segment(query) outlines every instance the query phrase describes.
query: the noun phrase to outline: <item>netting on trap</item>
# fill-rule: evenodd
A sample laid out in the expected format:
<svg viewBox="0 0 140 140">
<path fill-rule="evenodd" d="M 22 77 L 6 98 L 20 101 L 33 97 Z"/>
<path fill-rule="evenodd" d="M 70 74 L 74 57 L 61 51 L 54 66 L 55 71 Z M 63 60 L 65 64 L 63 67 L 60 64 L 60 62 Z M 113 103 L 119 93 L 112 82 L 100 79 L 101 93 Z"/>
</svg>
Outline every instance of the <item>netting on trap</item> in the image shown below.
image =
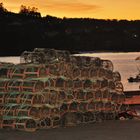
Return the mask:
<svg viewBox="0 0 140 140">
<path fill-rule="evenodd" d="M 16 65 L 9 63 L 0 63 L 0 128 L 5 129 L 12 129 L 28 131 L 32 132 L 38 129 L 46 129 L 55 128 L 63 126 L 72 126 L 96 122 L 103 120 L 115 119 L 115 115 L 120 111 L 125 110 L 125 106 L 123 104 L 125 100 L 125 96 L 123 93 L 123 86 L 121 82 L 121 76 L 119 72 L 114 71 L 113 63 L 109 60 L 103 60 L 97 57 L 92 57 L 72 55 L 67 51 L 51 49 L 39 48 L 35 48 L 32 52 L 24 51 L 21 55 L 20 59 L 21 63 Z"/>
</svg>

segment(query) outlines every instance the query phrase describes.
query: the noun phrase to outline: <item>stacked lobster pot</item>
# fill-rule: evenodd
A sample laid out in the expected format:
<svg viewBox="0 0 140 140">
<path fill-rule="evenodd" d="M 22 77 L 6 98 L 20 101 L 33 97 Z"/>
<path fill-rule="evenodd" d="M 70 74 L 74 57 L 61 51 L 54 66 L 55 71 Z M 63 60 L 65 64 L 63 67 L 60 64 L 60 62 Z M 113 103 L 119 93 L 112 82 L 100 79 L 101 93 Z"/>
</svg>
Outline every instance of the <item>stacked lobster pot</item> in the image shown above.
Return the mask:
<svg viewBox="0 0 140 140">
<path fill-rule="evenodd" d="M 123 92 L 123 86 L 121 82 L 121 77 L 119 72 L 113 72 L 113 65 L 111 61 L 107 60 L 101 60 L 100 58 L 92 57 L 75 56 L 70 54 L 68 51 L 63 51 L 51 49 L 36 48 L 31 52 L 24 51 L 21 56 L 21 63 L 16 65 L 7 63 L 1 63 L 0 68 L 0 128 L 8 128 L 20 130 L 30 131 L 34 131 L 37 129 L 45 129 L 54 128 L 62 126 L 68 126 L 94 122 L 98 121 L 105 120 L 115 119 L 115 117 L 122 109 L 123 103 L 125 99 Z"/>
</svg>

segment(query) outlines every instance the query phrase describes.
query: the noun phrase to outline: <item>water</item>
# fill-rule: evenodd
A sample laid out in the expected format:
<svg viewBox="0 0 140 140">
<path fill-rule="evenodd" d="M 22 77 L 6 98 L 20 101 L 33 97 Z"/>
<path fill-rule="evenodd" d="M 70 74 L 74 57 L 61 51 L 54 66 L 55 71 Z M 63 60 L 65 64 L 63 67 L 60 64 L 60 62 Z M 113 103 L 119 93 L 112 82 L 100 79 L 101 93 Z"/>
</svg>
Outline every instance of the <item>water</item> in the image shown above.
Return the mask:
<svg viewBox="0 0 140 140">
<path fill-rule="evenodd" d="M 138 72 L 136 65 L 135 58 L 139 56 L 140 56 L 140 52 L 133 52 L 129 53 L 91 53 L 81 54 L 81 56 L 87 56 L 100 57 L 102 59 L 108 59 L 112 61 L 114 66 L 114 71 L 119 71 L 121 75 L 122 79 L 122 82 L 124 86 L 124 90 L 126 91 L 133 90 L 138 90 L 139 88 L 140 83 L 128 83 L 127 79 L 131 76 L 135 76 Z M 20 62 L 20 58 L 18 57 L 0 57 L 0 61 L 8 62 L 12 62 L 17 64 L 18 63 Z"/>
<path fill-rule="evenodd" d="M 17 64 L 20 63 L 20 57 L 14 57 L 10 56 L 12 57 L 0 57 L 0 62 L 9 62 Z"/>
</svg>

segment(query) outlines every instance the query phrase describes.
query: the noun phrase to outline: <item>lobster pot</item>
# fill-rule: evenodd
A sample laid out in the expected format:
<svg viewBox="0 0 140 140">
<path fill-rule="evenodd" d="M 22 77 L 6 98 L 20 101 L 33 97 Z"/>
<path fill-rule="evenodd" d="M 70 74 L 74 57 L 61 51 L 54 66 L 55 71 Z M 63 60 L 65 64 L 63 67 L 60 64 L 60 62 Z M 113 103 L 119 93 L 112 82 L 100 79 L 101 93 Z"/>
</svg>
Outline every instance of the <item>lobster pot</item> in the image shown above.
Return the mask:
<svg viewBox="0 0 140 140">
<path fill-rule="evenodd" d="M 60 107 L 58 106 L 52 106 L 51 111 L 51 117 L 56 116 L 60 116 Z"/>
<path fill-rule="evenodd" d="M 119 104 L 112 104 L 111 109 L 112 107 L 112 112 L 116 112 L 115 113 L 118 111 L 119 105 Z"/>
<path fill-rule="evenodd" d="M 24 93 L 26 94 L 22 94 L 20 97 L 20 104 L 27 104 L 31 105 L 38 104 L 43 104 L 45 101 L 44 96 L 42 94 L 38 94 L 32 93 L 34 94 L 30 93 Z"/>
<path fill-rule="evenodd" d="M 86 65 L 85 66 L 89 67 L 93 66 L 94 67 L 100 67 L 100 58 L 96 57 L 85 57 L 87 58 L 84 57 L 86 61 L 85 62 Z"/>
<path fill-rule="evenodd" d="M 113 79 L 115 82 L 120 81 L 121 81 L 121 77 L 120 73 L 116 71 L 117 72 L 113 72 Z"/>
<path fill-rule="evenodd" d="M 84 78 L 90 78 L 90 68 L 88 67 L 89 68 L 85 67 L 81 69 L 81 76 L 79 77 Z"/>
<path fill-rule="evenodd" d="M 99 67 L 100 68 L 102 64 L 102 62 L 100 58 L 96 57 L 91 57 L 92 63 L 91 61 L 92 65 L 90 66 L 95 67 Z"/>
<path fill-rule="evenodd" d="M 57 61 L 60 62 L 70 62 L 71 57 L 70 56 L 70 52 L 69 51 L 57 50 Z"/>
<path fill-rule="evenodd" d="M 115 93 L 112 93 L 111 100 L 112 101 L 115 103 L 118 103 L 119 101 L 119 94 Z"/>
<path fill-rule="evenodd" d="M 112 106 L 111 102 L 105 102 L 104 105 L 104 111 L 107 112 L 111 112 L 112 110 Z"/>
<path fill-rule="evenodd" d="M 108 89 L 103 89 L 105 90 L 101 90 L 102 96 L 102 101 L 104 101 L 108 102 L 110 99 L 110 94 Z"/>
<path fill-rule="evenodd" d="M 83 89 L 83 82 L 79 79 L 75 79 L 77 80 L 73 80 L 74 87 L 72 88 L 77 89 Z"/>
<path fill-rule="evenodd" d="M 57 102 L 58 96 L 58 91 L 57 90 L 49 89 L 45 89 L 40 93 L 44 96 L 45 102 L 47 104 L 51 104 L 49 105 L 54 104 Z"/>
<path fill-rule="evenodd" d="M 47 78 L 49 79 L 45 79 L 44 83 L 44 87 L 47 88 L 54 88 L 56 84 L 56 79 L 52 78 Z"/>
<path fill-rule="evenodd" d="M 52 124 L 52 118 L 48 117 L 45 118 L 39 121 L 39 128 L 42 129 L 49 129 L 53 127 Z"/>
<path fill-rule="evenodd" d="M 77 112 L 78 110 L 78 102 L 74 102 L 76 101 L 69 103 L 68 106 L 68 112 Z"/>
<path fill-rule="evenodd" d="M 115 82 L 111 80 L 109 81 L 108 82 L 108 88 L 111 90 L 115 90 Z"/>
<path fill-rule="evenodd" d="M 71 59 L 70 52 L 65 50 L 64 51 L 62 50 L 58 50 L 57 52 L 59 61 L 66 62 L 70 62 Z"/>
<path fill-rule="evenodd" d="M 38 119 L 36 118 L 41 118 L 41 109 L 36 107 L 33 107 L 25 105 L 20 105 L 16 110 L 16 116 L 25 116 L 32 117 Z"/>
<path fill-rule="evenodd" d="M 61 70 L 59 64 L 60 63 L 55 63 L 50 65 L 49 66 L 49 75 L 52 76 L 60 76 L 61 74 Z"/>
<path fill-rule="evenodd" d="M 112 91 L 111 96 L 111 101 L 117 103 L 118 101 L 119 95 L 118 94 L 114 92 L 114 94 Z"/>
<path fill-rule="evenodd" d="M 72 75 L 71 72 L 74 67 L 74 65 L 70 62 L 64 64 L 65 66 L 64 73 L 63 73 L 65 77 L 67 77 L 71 78 Z"/>
<path fill-rule="evenodd" d="M 119 104 L 123 104 L 125 100 L 125 96 L 122 92 L 122 94 L 119 94 L 118 104 L 119 102 Z"/>
<path fill-rule="evenodd" d="M 47 62 L 47 57 L 49 54 L 48 52 L 52 51 L 50 49 L 46 49 L 46 48 L 36 48 L 33 50 L 33 57 L 35 60 L 33 63 L 46 63 Z M 52 57 L 54 53 L 53 54 L 51 53 Z M 55 50 L 53 50 L 53 52 L 55 52 Z M 48 59 L 50 59 L 49 57 Z M 48 53 L 48 54 L 47 54 Z M 49 56 L 50 57 L 50 56 Z"/>
<path fill-rule="evenodd" d="M 105 76 L 104 74 L 105 79 L 112 80 L 113 78 L 113 72 L 110 70 L 105 70 Z"/>
<path fill-rule="evenodd" d="M 37 124 L 35 120 L 29 117 L 19 117 L 19 118 L 15 120 L 17 121 L 13 124 L 15 124 L 15 128 L 18 130 L 26 131 L 31 132 L 33 132 L 37 130 Z"/>
<path fill-rule="evenodd" d="M 54 63 L 54 62 L 58 61 L 58 55 L 57 50 L 52 49 L 48 49 L 46 50 L 45 51 L 45 55 L 46 57 L 45 58 L 46 62 L 50 63 Z"/>
<path fill-rule="evenodd" d="M 123 89 L 123 84 L 120 82 L 115 82 L 115 89 L 117 92 L 121 92 L 122 94 L 124 87 Z"/>
<path fill-rule="evenodd" d="M 2 119 L 0 119 L 0 129 L 2 129 Z"/>
<path fill-rule="evenodd" d="M 101 89 L 106 88 L 108 88 L 108 80 L 104 79 L 101 81 Z"/>
<path fill-rule="evenodd" d="M 73 64 L 74 65 L 80 68 L 84 65 L 83 64 L 82 57 L 80 56 L 71 56 L 71 61 Z"/>
<path fill-rule="evenodd" d="M 75 96 L 77 101 L 84 101 L 85 99 L 86 91 L 82 90 L 78 89 L 80 90 L 75 90 Z"/>
<path fill-rule="evenodd" d="M 62 117 L 62 125 L 66 127 L 75 126 L 77 123 L 77 119 L 80 119 L 77 117 L 77 113 L 73 112 L 69 112 L 65 113 Z"/>
<path fill-rule="evenodd" d="M 72 56 L 74 57 L 74 61 L 77 66 L 81 68 L 84 67 L 89 67 L 91 64 L 91 59 L 92 58 L 88 57 L 83 56 L 85 57 L 81 56 Z"/>
<path fill-rule="evenodd" d="M 23 81 L 21 88 L 21 91 L 24 92 L 38 92 L 44 89 L 44 82 L 43 81 L 35 80 L 27 80 Z"/>
<path fill-rule="evenodd" d="M 62 103 L 63 102 L 71 102 L 75 99 L 74 94 L 74 92 L 70 90 L 64 90 L 66 91 L 61 90 L 60 92 L 59 90 L 58 101 L 58 102 Z"/>
<path fill-rule="evenodd" d="M 1 123 L 1 128 L 4 129 L 15 129 L 15 119 L 9 117 L 5 117 L 5 119 L 4 117 L 0 123 Z"/>
<path fill-rule="evenodd" d="M 63 75 L 63 77 L 66 70 L 65 62 L 60 62 L 59 65 L 59 69 L 60 73 L 59 71 L 60 75 Z"/>
<path fill-rule="evenodd" d="M 0 67 L 0 78 L 7 78 L 9 71 L 10 71 L 10 67 Z M 12 67 L 12 66 L 11 65 L 11 67 Z"/>
<path fill-rule="evenodd" d="M 51 118 L 52 124 L 52 128 L 56 128 L 60 127 L 61 123 L 61 117 L 59 116 L 54 116 Z"/>
<path fill-rule="evenodd" d="M 35 51 L 29 52 L 30 51 L 25 51 L 21 54 L 20 61 L 22 63 L 32 63 L 36 64 L 45 63 L 45 54 L 42 50 L 41 52 L 39 51 L 33 50 Z"/>
<path fill-rule="evenodd" d="M 79 68 L 77 67 L 73 68 L 70 72 L 71 74 L 71 78 L 74 79 L 80 78 L 81 72 Z"/>
<path fill-rule="evenodd" d="M 7 116 L 15 116 L 16 114 L 16 110 L 18 107 L 18 105 L 16 104 L 6 104 L 8 105 L 4 105 L 2 109 L 2 115 Z"/>
<path fill-rule="evenodd" d="M 33 65 L 29 64 L 31 65 L 26 65 L 24 73 L 25 77 L 23 78 L 37 78 L 42 77 L 47 75 L 46 69 L 45 66 L 41 65 Z"/>
<path fill-rule="evenodd" d="M 67 106 L 70 106 L 66 103 L 62 103 L 60 107 L 60 112 L 61 116 L 67 112 L 68 112 L 69 107 Z"/>
<path fill-rule="evenodd" d="M 83 112 L 82 113 L 87 111 L 88 109 L 88 102 L 81 102 L 78 104 L 78 108 L 79 112 Z"/>
<path fill-rule="evenodd" d="M 92 82 L 92 81 L 88 79 L 84 80 L 83 81 L 83 88 L 86 89 L 92 89 L 92 85 L 93 87 Z"/>
<path fill-rule="evenodd" d="M 92 69 L 91 67 L 89 73 L 90 71 L 90 78 L 97 78 L 99 74 L 99 68 L 92 67 Z"/>
<path fill-rule="evenodd" d="M 68 90 L 66 91 L 67 93 L 67 102 L 70 102 L 75 100 L 75 94 L 73 90 Z"/>
<path fill-rule="evenodd" d="M 95 90 L 97 90 L 101 88 L 101 82 L 103 81 L 99 80 L 92 80 L 92 88 Z"/>
<path fill-rule="evenodd" d="M 114 67 L 112 62 L 109 60 L 101 60 L 101 67 L 104 69 L 108 70 L 113 71 Z"/>
<path fill-rule="evenodd" d="M 92 123 L 96 121 L 96 118 L 94 113 L 92 112 L 87 112 L 83 113 L 82 117 L 83 115 L 83 122 L 81 123 Z"/>
<path fill-rule="evenodd" d="M 89 66 L 96 67 L 100 67 L 101 66 L 101 62 L 100 58 L 96 57 L 92 57 L 82 56 L 72 56 L 76 59 L 74 61 L 76 62 L 74 63 L 78 65 L 76 66 L 83 67 L 91 67 Z"/>
<path fill-rule="evenodd" d="M 7 92 L 7 88 L 8 80 L 0 80 L 0 92 Z"/>
<path fill-rule="evenodd" d="M 13 103 L 18 104 L 20 103 L 20 98 L 21 94 L 18 92 L 11 92 L 9 93 L 8 93 L 5 99 L 5 103 L 10 103 L 15 104 Z"/>
<path fill-rule="evenodd" d="M 120 107 L 121 109 L 122 104 L 115 104 L 113 105 L 112 106 L 112 111 L 116 113 L 119 113 L 120 111 Z"/>
<path fill-rule="evenodd" d="M 97 91 L 99 90 L 91 90 L 91 91 L 93 94 L 93 100 L 96 100 L 95 96 Z"/>
<path fill-rule="evenodd" d="M 85 94 L 85 99 L 86 101 L 91 100 L 95 99 L 94 98 L 94 96 L 93 91 L 86 91 Z"/>
<path fill-rule="evenodd" d="M 98 101 L 100 102 L 96 102 L 96 111 L 100 111 L 98 112 L 103 111 L 104 111 L 104 105 L 102 101 Z"/>
<path fill-rule="evenodd" d="M 121 104 L 119 108 L 120 113 L 121 112 L 128 111 L 128 109 L 130 109 L 128 105 L 122 104 Z"/>
<path fill-rule="evenodd" d="M 40 108 L 40 113 L 41 111 L 40 118 L 44 118 L 49 117 L 52 115 L 52 107 L 54 107 L 49 104 L 46 104 L 46 105 Z"/>
<path fill-rule="evenodd" d="M 55 90 L 50 90 L 45 96 L 46 103 L 51 104 L 49 105 L 54 105 L 58 103 L 58 100 L 59 92 Z"/>
<path fill-rule="evenodd" d="M 0 105 L 0 116 L 3 116 L 3 113 L 4 105 Z"/>
<path fill-rule="evenodd" d="M 60 78 L 62 77 L 56 79 L 55 87 L 57 88 L 64 89 L 65 89 L 65 85 L 66 81 L 65 78 Z"/>
<path fill-rule="evenodd" d="M 107 69 L 99 68 L 98 71 L 98 77 L 100 77 L 105 78 L 106 70 Z"/>
<path fill-rule="evenodd" d="M 95 101 L 101 101 L 102 99 L 102 94 L 101 90 L 97 90 L 96 92 L 95 90 Z"/>
<path fill-rule="evenodd" d="M 50 90 L 51 89 L 45 88 L 44 90 L 40 92 L 44 97 L 45 101 L 45 103 L 49 103 Z"/>
<path fill-rule="evenodd" d="M 90 101 L 87 105 L 87 110 L 91 112 L 94 112 L 96 108 L 96 103 L 94 101 Z"/>
<path fill-rule="evenodd" d="M 45 56 L 43 52 L 36 51 L 28 52 L 30 51 L 25 51 L 21 54 L 20 59 L 20 63 L 27 63 L 27 64 L 31 63 L 38 64 L 45 62 L 44 59 Z"/>
<path fill-rule="evenodd" d="M 15 65 L 13 63 L 1 62 L 0 63 L 0 68 L 7 67 L 11 67 Z"/>
<path fill-rule="evenodd" d="M 31 56 L 32 52 L 26 51 L 25 51 L 21 54 L 20 59 L 20 63 L 22 64 L 27 63 L 31 63 L 32 62 L 31 58 L 32 54 Z"/>
<path fill-rule="evenodd" d="M 10 69 L 7 76 L 9 77 L 7 78 L 12 78 L 21 79 L 25 78 L 25 73 L 24 75 L 25 67 L 24 65 L 16 65 Z"/>
<path fill-rule="evenodd" d="M 7 94 L 5 93 L 0 93 L 0 105 L 2 105 L 6 102 L 5 101 Z"/>
<path fill-rule="evenodd" d="M 10 92 L 21 92 L 22 80 L 9 80 L 9 81 L 7 85 L 7 91 Z"/>
<path fill-rule="evenodd" d="M 84 113 L 80 112 L 76 112 L 75 114 L 74 112 L 76 119 L 76 123 L 75 121 L 76 124 L 75 125 L 84 123 Z"/>
<path fill-rule="evenodd" d="M 73 80 L 69 79 L 68 78 L 65 82 L 65 87 L 66 89 L 70 89 L 73 88 Z"/>
</svg>

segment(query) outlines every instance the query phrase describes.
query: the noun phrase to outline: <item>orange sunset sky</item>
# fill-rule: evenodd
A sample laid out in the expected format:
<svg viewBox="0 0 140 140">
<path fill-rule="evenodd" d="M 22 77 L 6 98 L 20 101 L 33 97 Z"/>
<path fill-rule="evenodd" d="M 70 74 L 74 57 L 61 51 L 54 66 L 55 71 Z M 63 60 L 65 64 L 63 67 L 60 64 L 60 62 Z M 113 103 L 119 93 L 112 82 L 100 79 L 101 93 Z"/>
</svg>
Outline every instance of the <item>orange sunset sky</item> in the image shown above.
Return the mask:
<svg viewBox="0 0 140 140">
<path fill-rule="evenodd" d="M 34 6 L 38 8 L 42 15 L 42 16 L 49 15 L 60 17 L 86 17 L 104 19 L 127 19 L 129 20 L 140 19 L 140 0 L 1 0 L 1 3 L 2 1 L 4 5 L 9 11 L 18 12 L 21 5 L 32 6 L 30 7 Z"/>
</svg>

